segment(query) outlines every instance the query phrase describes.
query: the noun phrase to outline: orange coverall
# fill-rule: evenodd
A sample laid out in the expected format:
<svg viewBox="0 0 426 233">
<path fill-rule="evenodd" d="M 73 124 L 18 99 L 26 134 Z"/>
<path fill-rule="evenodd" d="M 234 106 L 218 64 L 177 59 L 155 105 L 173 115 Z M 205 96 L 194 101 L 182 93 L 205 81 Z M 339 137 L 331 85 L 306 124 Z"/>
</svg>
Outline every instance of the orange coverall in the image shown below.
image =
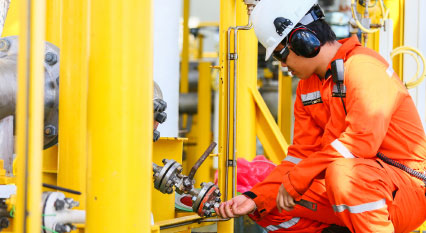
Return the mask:
<svg viewBox="0 0 426 233">
<path fill-rule="evenodd" d="M 424 183 L 401 170 L 386 164 L 376 157 L 378 150 L 388 157 L 420 172 L 424 172 L 426 165 L 426 137 L 415 106 L 405 87 L 384 59 L 374 51 L 360 46 L 356 37 L 339 41 L 342 45 L 333 59 L 344 59 L 345 73 L 343 92 L 347 114 L 346 116 L 335 84 L 330 76 L 321 81 L 317 75 L 299 82 L 295 107 L 295 124 L 293 145 L 289 147 L 288 156 L 265 180 L 254 187 L 247 195 L 255 201 L 257 209 L 252 216 L 261 225 L 277 231 L 298 232 L 297 226 L 312 220 L 324 223 L 344 224 L 353 232 L 410 232 L 426 220 L 426 201 Z M 281 182 L 296 200 L 305 199 L 318 203 L 318 211 L 314 212 L 298 206 L 291 212 L 277 213 L 275 200 Z M 298 222 L 287 228 L 277 226 L 279 221 L 285 223 L 298 218 Z M 315 230 L 319 232 L 324 226 L 320 224 Z M 329 208 L 334 210 L 334 214 L 330 214 Z M 278 220 L 269 224 L 270 219 Z M 282 224 L 288 226 L 292 224 Z"/>
</svg>

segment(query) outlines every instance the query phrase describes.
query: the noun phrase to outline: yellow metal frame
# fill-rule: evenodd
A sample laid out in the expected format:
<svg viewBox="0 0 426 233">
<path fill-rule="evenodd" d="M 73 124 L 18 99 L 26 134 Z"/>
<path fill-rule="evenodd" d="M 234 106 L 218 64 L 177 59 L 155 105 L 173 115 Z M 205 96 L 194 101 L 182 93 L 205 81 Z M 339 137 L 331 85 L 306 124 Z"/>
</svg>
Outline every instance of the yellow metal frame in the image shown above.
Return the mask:
<svg viewBox="0 0 426 233">
<path fill-rule="evenodd" d="M 153 144 L 153 162 L 160 166 L 163 166 L 162 159 L 166 158 L 168 159 L 172 159 L 180 163 L 182 162 L 182 158 L 183 142 L 188 139 L 180 138 L 164 137 L 161 138 Z M 151 206 L 154 220 L 158 226 L 157 222 L 162 221 L 169 220 L 175 218 L 175 194 L 164 194 L 157 190 L 152 188 L 151 190 L 152 196 L 152 202 Z M 152 178 L 149 179 L 152 180 Z"/>
<path fill-rule="evenodd" d="M 292 114 L 292 76 L 285 76 L 281 70 L 281 65 L 279 65 L 278 72 L 278 124 L 279 128 L 285 139 L 287 144 L 291 144 L 291 136 Z"/>
<path fill-rule="evenodd" d="M 143 230 L 148 231 L 151 227 L 151 202 L 152 174 L 153 106 L 152 102 L 153 94 L 153 31 L 152 22 L 153 6 L 151 0 L 128 0 L 124 1 L 108 0 L 92 0 L 90 7 L 90 40 L 88 106 L 87 136 L 88 148 L 88 172 L 86 230 L 92 232 L 114 233 L 118 232 L 135 233 Z"/>
<path fill-rule="evenodd" d="M 60 55 L 61 59 L 60 63 L 59 110 L 59 141 L 60 145 L 59 149 L 58 158 L 59 162 L 57 178 L 57 184 L 62 187 L 73 189 L 81 192 L 82 195 L 66 194 L 66 196 L 80 202 L 78 209 L 86 209 L 87 139 L 87 101 L 88 79 L 89 19 L 89 2 L 85 0 L 75 0 L 71 1 L 62 1 L 60 12 L 62 12 L 62 24 L 56 27 L 62 28 L 60 35 L 61 40 L 60 47 Z M 60 21 L 57 18 L 52 20 Z M 81 233 L 85 229 L 80 229 Z"/>
<path fill-rule="evenodd" d="M 43 129 L 44 107 L 44 69 L 43 65 L 44 57 L 45 10 L 46 2 L 42 0 L 37 1 L 21 0 L 20 4 L 20 30 L 18 68 L 18 87 L 16 123 L 17 140 L 16 143 L 17 165 L 17 182 L 19 189 L 16 210 L 16 216 L 14 220 L 14 232 L 19 232 L 38 233 L 41 229 L 41 211 L 40 207 L 41 197 L 41 183 L 42 179 L 41 172 L 42 167 Z"/>
<path fill-rule="evenodd" d="M 235 10 L 236 12 L 236 1 L 228 0 L 220 0 L 220 24 L 219 29 L 220 35 L 219 65 L 220 69 L 219 92 L 219 144 L 218 142 L 219 149 L 219 159 L 218 157 L 219 173 L 218 177 L 219 183 L 219 187 L 222 192 L 222 199 L 226 194 L 229 198 L 232 194 L 232 176 L 228 176 L 228 180 L 225 182 L 225 174 L 227 169 L 228 174 L 232 174 L 232 167 L 227 167 L 227 151 L 232 151 L 233 139 L 227 137 L 227 115 L 233 112 L 232 106 L 230 106 L 231 112 L 228 113 L 228 108 L 227 99 L 233 96 L 231 92 L 229 97 L 227 92 L 228 86 L 227 74 L 229 69 L 233 68 L 232 64 L 228 68 L 227 59 L 227 32 L 228 28 L 236 25 Z M 230 221 L 218 223 L 218 232 L 225 233 L 231 233 L 234 229 L 234 221 L 232 218 Z M 230 137 L 232 137 L 232 128 L 230 125 Z M 228 191 L 229 192 L 225 193 L 225 186 Z M 232 86 L 228 88 L 232 91 L 233 90 Z M 233 43 L 231 43 L 231 49 L 233 49 Z M 232 81 L 228 82 L 232 84 Z"/>
</svg>

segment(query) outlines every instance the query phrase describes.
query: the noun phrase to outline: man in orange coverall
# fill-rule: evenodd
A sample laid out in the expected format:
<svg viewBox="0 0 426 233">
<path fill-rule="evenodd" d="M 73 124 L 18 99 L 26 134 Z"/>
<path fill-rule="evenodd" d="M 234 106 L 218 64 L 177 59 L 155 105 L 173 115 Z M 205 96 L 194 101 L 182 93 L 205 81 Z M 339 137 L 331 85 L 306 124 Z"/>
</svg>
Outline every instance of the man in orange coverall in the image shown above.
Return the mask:
<svg viewBox="0 0 426 233">
<path fill-rule="evenodd" d="M 315 0 L 261 0 L 252 12 L 251 19 L 258 39 L 266 49 L 266 59 L 272 55 L 300 79 L 294 110 L 295 114 L 294 140 L 284 161 L 262 182 L 254 186 L 252 190 L 221 204 L 215 211 L 222 217 L 236 217 L 248 214 L 269 232 L 323 232 L 331 224 L 345 226 L 352 232 L 410 232 L 426 221 L 426 208 L 425 185 L 421 179 L 426 169 L 426 137 L 415 106 L 407 90 L 389 64 L 378 54 L 372 50 L 362 47 L 355 37 L 337 41 L 329 26 L 324 22 L 321 9 L 315 4 Z M 312 211 L 295 203 L 302 199 L 317 203 L 317 211 Z M 388 163 L 398 164 L 417 172 L 418 179 L 407 172 Z"/>
</svg>

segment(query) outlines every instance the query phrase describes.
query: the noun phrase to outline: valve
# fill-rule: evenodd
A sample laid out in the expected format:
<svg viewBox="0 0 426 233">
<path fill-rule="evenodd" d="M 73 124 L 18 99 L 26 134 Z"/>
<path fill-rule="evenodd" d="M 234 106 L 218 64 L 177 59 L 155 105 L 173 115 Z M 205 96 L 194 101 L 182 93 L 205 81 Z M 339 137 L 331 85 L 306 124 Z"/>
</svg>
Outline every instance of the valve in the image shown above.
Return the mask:
<svg viewBox="0 0 426 233">
<path fill-rule="evenodd" d="M 218 207 L 221 200 L 220 198 L 221 194 L 218 187 L 212 183 L 201 183 L 201 189 L 195 189 L 194 187 L 195 181 L 194 176 L 197 170 L 216 146 L 215 142 L 212 143 L 192 168 L 188 176 L 182 175 L 182 165 L 174 160 L 163 159 L 162 162 L 164 166 L 160 166 L 154 163 L 153 164 L 154 187 L 158 190 L 163 193 L 171 194 L 175 191 L 180 194 L 186 193 L 192 195 L 192 208 L 195 213 L 202 217 L 211 217 L 215 207 Z"/>
</svg>

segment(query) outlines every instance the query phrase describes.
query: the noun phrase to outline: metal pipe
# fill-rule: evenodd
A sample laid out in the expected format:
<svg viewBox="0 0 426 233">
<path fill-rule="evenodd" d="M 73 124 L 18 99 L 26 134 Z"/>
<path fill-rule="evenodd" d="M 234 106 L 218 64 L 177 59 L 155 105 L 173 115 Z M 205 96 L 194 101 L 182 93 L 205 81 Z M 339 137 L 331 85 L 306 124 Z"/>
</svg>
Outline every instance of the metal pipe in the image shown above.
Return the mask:
<svg viewBox="0 0 426 233">
<path fill-rule="evenodd" d="M 44 104 L 44 143 L 45 149 L 57 143 L 58 113 L 58 103 L 59 89 L 58 85 L 59 79 L 59 49 L 51 43 L 44 43 L 45 53 L 40 62 L 44 62 L 43 73 L 44 77 L 42 81 L 44 85 L 44 100 L 40 101 Z M 15 115 L 16 109 L 17 83 L 18 44 L 19 44 L 17 36 L 12 36 L 8 37 L 0 38 L 0 81 L 3 85 L 0 85 L 0 120 L 11 115 Z"/>
<path fill-rule="evenodd" d="M 227 114 L 227 141 L 226 158 L 227 166 L 229 166 L 229 148 L 230 144 L 229 140 L 230 132 L 230 79 L 230 61 L 234 59 L 234 78 L 233 101 L 233 142 L 232 175 L 232 197 L 235 197 L 236 190 L 235 186 L 236 180 L 236 145 L 237 111 L 237 81 L 238 67 L 237 69 L 238 61 L 238 30 L 250 30 L 252 27 L 250 20 L 247 25 L 243 26 L 231 27 L 228 28 L 227 35 L 228 46 L 227 53 L 228 62 L 227 91 L 227 101 L 228 105 Z M 230 50 L 230 35 L 232 30 L 234 30 L 234 52 L 235 53 L 231 54 Z M 226 169 L 225 174 L 225 196 L 224 201 L 228 200 L 227 194 L 228 184 L 228 169 Z"/>
</svg>

